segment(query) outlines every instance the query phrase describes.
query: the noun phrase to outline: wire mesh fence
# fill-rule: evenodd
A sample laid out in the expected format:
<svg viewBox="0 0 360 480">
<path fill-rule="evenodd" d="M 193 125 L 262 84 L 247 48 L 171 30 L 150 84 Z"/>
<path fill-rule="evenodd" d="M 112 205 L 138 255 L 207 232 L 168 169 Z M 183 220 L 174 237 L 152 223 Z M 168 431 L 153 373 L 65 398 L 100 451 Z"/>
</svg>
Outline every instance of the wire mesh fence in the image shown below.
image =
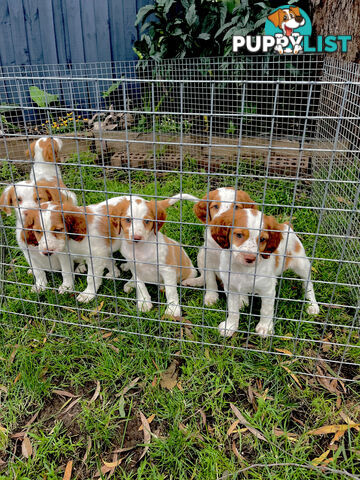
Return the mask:
<svg viewBox="0 0 360 480">
<path fill-rule="evenodd" d="M 160 342 L 172 351 L 195 354 L 205 348 L 223 347 L 253 355 L 267 354 L 299 361 L 292 368 L 301 374 L 356 379 L 360 363 L 359 286 L 359 126 L 360 66 L 321 56 L 304 55 L 298 57 L 260 56 L 237 59 L 179 59 L 160 62 L 131 62 L 3 67 L 0 80 L 1 209 L 9 214 L 1 219 L 1 325 L 22 328 L 30 321 L 46 324 L 54 335 L 71 335 L 72 329 L 106 337 L 108 331 L 117 331 L 123 340 L 138 337 L 143 342 Z"/>
</svg>

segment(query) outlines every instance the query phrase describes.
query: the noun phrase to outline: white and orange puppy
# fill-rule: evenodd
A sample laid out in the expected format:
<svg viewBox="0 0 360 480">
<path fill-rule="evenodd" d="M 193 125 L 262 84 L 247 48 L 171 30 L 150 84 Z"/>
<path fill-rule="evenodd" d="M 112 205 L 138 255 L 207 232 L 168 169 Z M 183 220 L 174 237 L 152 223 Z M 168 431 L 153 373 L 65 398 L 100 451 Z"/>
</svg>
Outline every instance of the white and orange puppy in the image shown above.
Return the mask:
<svg viewBox="0 0 360 480">
<path fill-rule="evenodd" d="M 166 315 L 172 317 L 179 317 L 181 313 L 177 288 L 178 283 L 182 280 L 196 276 L 196 271 L 184 249 L 176 242 L 164 235 L 160 231 L 166 219 L 165 209 L 176 202 L 181 198 L 193 201 L 198 199 L 190 195 L 183 194 L 161 201 L 147 201 L 138 196 L 127 197 L 114 209 L 117 216 L 122 218 L 118 229 L 123 240 L 120 249 L 122 255 L 129 261 L 121 266 L 124 271 L 131 270 L 132 279 L 124 285 L 125 292 L 129 293 L 135 286 L 139 311 L 146 312 L 152 308 L 151 298 L 144 283 L 160 284 L 164 286 L 167 302 Z"/>
<path fill-rule="evenodd" d="M 44 257 L 55 258 L 59 263 L 63 278 L 63 282 L 59 289 L 59 293 L 73 290 L 74 286 L 73 275 L 73 262 L 85 262 L 87 266 L 87 288 L 76 297 L 79 302 L 89 302 L 94 298 L 102 282 L 102 277 L 105 269 L 109 270 L 107 277 L 119 276 L 120 272 L 113 262 L 112 253 L 120 249 L 120 241 L 117 234 L 119 220 L 112 217 L 114 208 L 124 197 L 116 197 L 106 201 L 86 207 L 75 206 L 71 203 L 60 204 L 53 202 L 41 203 L 41 209 L 30 209 L 25 212 L 25 227 L 35 235 L 40 254 Z"/>
<path fill-rule="evenodd" d="M 41 203 L 51 201 L 72 203 L 77 197 L 61 182 L 54 178 L 49 180 L 41 180 L 36 184 L 31 180 L 19 182 L 13 185 L 8 185 L 5 189 L 0 197 L 0 210 L 9 215 L 14 211 L 16 218 L 16 234 L 17 242 L 25 257 L 27 262 L 31 268 L 28 272 L 29 274 L 33 273 L 35 278 L 35 284 L 32 288 L 33 291 L 39 292 L 45 289 L 47 283 L 45 272 L 50 270 L 55 271 L 60 270 L 60 265 L 57 259 L 50 259 L 41 255 L 38 248 L 38 244 L 34 235 L 31 231 L 25 229 L 25 212 L 29 209 L 39 209 Z"/>
<path fill-rule="evenodd" d="M 62 140 L 55 137 L 51 139 L 50 137 L 41 137 L 41 138 L 31 143 L 29 150 L 26 151 L 27 155 L 30 155 L 34 162 L 31 169 L 30 178 L 32 181 L 37 182 L 41 180 L 46 180 L 55 179 L 62 180 L 61 172 L 59 166 L 60 160 L 59 155 L 62 148 Z"/>
<path fill-rule="evenodd" d="M 311 266 L 301 242 L 292 229 L 287 223 L 279 224 L 274 217 L 264 215 L 260 211 L 252 209 L 243 209 L 235 212 L 235 216 L 229 213 L 221 218 L 216 224 L 211 227 L 211 234 L 213 238 L 222 248 L 220 259 L 220 276 L 223 282 L 228 298 L 228 318 L 219 325 L 220 334 L 224 336 L 230 336 L 237 330 L 239 322 L 239 310 L 245 303 L 244 298 L 249 294 L 258 294 L 261 298 L 260 320 L 256 327 L 256 332 L 263 337 L 273 334 L 273 319 L 277 277 L 281 276 L 285 270 L 291 269 L 305 281 L 305 297 L 310 303 L 307 309 L 308 313 L 315 315 L 319 313 L 319 307 L 316 301 L 313 285 L 311 281 Z"/>
<path fill-rule="evenodd" d="M 197 261 L 197 266 L 200 272 L 200 276 L 196 278 L 190 278 L 182 282 L 183 285 L 198 287 L 205 285 L 206 291 L 204 301 L 206 306 L 210 306 L 217 302 L 219 297 L 218 293 L 217 278 L 220 279 L 220 261 L 221 247 L 212 238 L 210 229 L 214 222 L 218 221 L 225 215 L 231 211 L 231 215 L 236 210 L 244 208 L 258 208 L 248 194 L 241 190 L 236 191 L 231 187 L 224 187 L 211 191 L 201 200 L 195 204 L 194 211 L 197 217 L 206 225 L 204 246 L 199 250 Z"/>
</svg>

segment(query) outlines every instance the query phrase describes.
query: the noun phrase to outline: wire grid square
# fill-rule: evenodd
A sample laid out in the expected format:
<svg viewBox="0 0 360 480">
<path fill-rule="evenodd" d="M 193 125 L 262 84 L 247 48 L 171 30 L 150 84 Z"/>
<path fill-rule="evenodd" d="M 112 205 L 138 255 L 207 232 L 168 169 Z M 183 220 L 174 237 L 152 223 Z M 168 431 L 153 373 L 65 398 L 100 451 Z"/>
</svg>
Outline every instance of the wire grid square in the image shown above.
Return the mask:
<svg viewBox="0 0 360 480">
<path fill-rule="evenodd" d="M 124 272 L 119 278 L 102 277 L 102 284 L 92 305 L 83 305 L 72 295 L 59 295 L 60 271 L 47 272 L 48 284 L 45 293 L 30 293 L 33 279 L 27 275 L 28 266 L 16 241 L 16 226 L 12 216 L 3 220 L 1 231 L 2 324 L 20 328 L 30 320 L 56 323 L 55 334 L 64 335 L 63 326 L 100 331 L 114 330 L 125 336 L 132 334 L 144 340 L 158 338 L 173 351 L 219 346 L 243 351 L 293 357 L 308 362 L 297 367 L 300 373 L 352 379 L 359 364 L 359 137 L 359 67 L 316 54 L 296 57 L 251 56 L 237 60 L 213 58 L 167 60 L 162 62 L 107 62 L 87 64 L 2 67 L 0 84 L 2 187 L 28 178 L 32 161 L 24 159 L 24 150 L 42 134 L 62 138 L 64 144 L 60 169 L 66 184 L 77 196 L 80 205 L 91 205 L 119 195 L 140 195 L 147 200 L 161 200 L 177 193 L 202 197 L 214 189 L 226 186 L 246 190 L 264 213 L 274 215 L 281 221 L 289 221 L 302 241 L 311 264 L 314 286 L 321 309 L 320 317 L 308 316 L 300 279 L 286 271 L 278 278 L 274 312 L 275 335 L 264 342 L 254 332 L 259 316 L 260 300 L 252 296 L 249 307 L 241 312 L 239 332 L 231 341 L 218 336 L 217 325 L 229 314 L 225 297 L 219 284 L 220 299 L 214 308 L 204 302 L 205 288 L 178 286 L 180 304 L 184 317 L 173 319 L 164 318 L 166 299 L 156 279 L 149 288 L 154 309 L 146 314 L 140 311 L 132 294 L 126 294 L 123 289 L 130 276 Z M 183 200 L 169 209 L 164 231 L 184 247 L 196 268 L 196 258 L 203 241 L 204 229 L 192 211 L 192 204 Z M 57 97 L 52 103 L 45 94 L 36 105 L 30 94 L 32 86 Z M 84 288 L 86 273 L 76 275 L 75 289 L 78 294 Z M 119 252 L 111 252 L 118 265 L 122 260 Z M 332 354 L 325 354 L 330 344 Z"/>
</svg>

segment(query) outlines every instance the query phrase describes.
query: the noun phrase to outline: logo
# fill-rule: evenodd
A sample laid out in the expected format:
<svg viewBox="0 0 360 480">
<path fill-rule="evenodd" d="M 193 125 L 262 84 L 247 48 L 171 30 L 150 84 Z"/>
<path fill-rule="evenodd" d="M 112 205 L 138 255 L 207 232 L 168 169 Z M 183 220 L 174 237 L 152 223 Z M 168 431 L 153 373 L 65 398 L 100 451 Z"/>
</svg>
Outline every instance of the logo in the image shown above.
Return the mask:
<svg viewBox="0 0 360 480">
<path fill-rule="evenodd" d="M 233 36 L 233 52 L 237 52 L 243 48 L 252 53 L 259 52 L 266 53 L 271 49 L 281 55 L 288 54 L 334 52 L 340 49 L 343 53 L 347 52 L 347 43 L 353 39 L 348 35 L 341 35 L 317 36 L 315 39 L 315 46 L 310 46 L 310 39 L 312 32 L 312 27 L 311 20 L 307 13 L 302 9 L 298 7 L 290 5 L 284 5 L 272 11 L 265 21 L 265 35 L 249 36 Z"/>
</svg>

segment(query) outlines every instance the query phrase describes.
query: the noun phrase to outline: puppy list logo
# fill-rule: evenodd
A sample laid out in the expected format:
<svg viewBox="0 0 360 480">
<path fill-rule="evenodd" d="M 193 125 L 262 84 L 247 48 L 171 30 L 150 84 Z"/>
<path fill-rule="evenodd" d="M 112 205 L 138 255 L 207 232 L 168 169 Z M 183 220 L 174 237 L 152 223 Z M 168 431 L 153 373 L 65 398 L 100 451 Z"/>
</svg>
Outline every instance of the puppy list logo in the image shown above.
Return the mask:
<svg viewBox="0 0 360 480">
<path fill-rule="evenodd" d="M 335 52 L 340 48 L 341 52 L 347 52 L 347 43 L 353 38 L 348 35 L 341 35 L 337 36 L 331 35 L 325 37 L 321 36 L 316 36 L 316 46 L 310 46 L 310 38 L 312 31 L 311 20 L 305 11 L 301 8 L 288 5 L 284 5 L 274 10 L 267 18 L 265 24 L 265 35 L 251 36 L 233 36 L 233 52 L 237 52 L 244 47 L 251 53 L 260 52 L 265 53 L 272 49 L 280 54 L 298 54 L 303 52 L 308 53 Z"/>
</svg>

